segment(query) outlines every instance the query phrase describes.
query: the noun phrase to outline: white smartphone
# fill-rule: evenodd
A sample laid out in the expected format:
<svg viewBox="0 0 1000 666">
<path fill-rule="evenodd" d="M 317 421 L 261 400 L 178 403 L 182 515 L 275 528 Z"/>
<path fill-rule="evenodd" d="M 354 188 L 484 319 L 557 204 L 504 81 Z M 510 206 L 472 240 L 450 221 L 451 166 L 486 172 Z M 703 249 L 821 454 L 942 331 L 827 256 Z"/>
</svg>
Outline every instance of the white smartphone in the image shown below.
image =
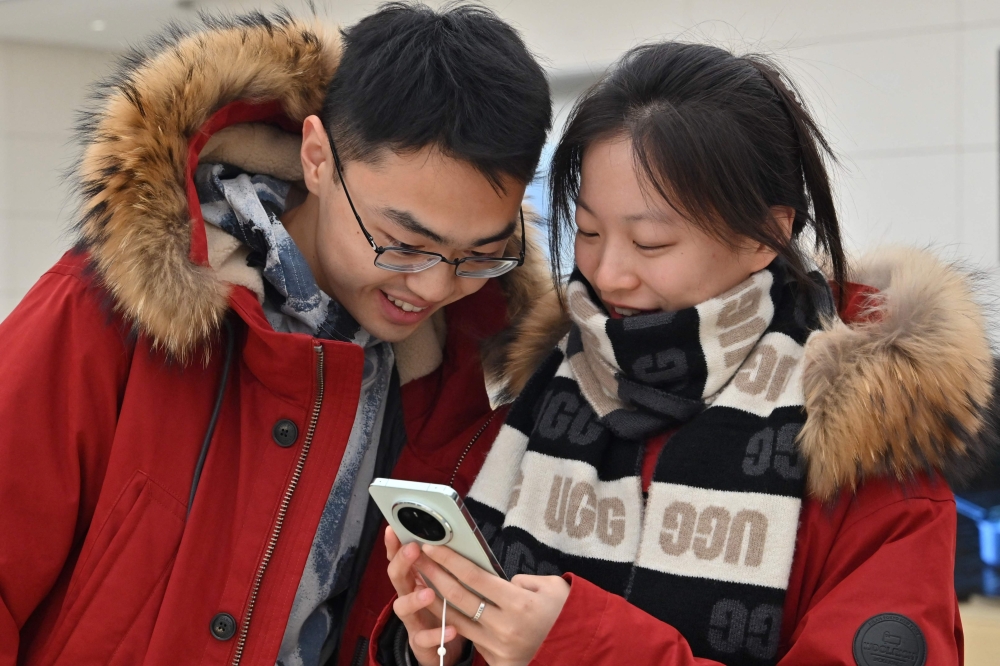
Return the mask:
<svg viewBox="0 0 1000 666">
<path fill-rule="evenodd" d="M 507 580 L 506 576 L 462 501 L 458 493 L 449 486 L 382 478 L 376 478 L 369 487 L 370 494 L 401 542 L 405 544 L 414 541 L 435 545 L 445 545 L 485 570 Z"/>
</svg>

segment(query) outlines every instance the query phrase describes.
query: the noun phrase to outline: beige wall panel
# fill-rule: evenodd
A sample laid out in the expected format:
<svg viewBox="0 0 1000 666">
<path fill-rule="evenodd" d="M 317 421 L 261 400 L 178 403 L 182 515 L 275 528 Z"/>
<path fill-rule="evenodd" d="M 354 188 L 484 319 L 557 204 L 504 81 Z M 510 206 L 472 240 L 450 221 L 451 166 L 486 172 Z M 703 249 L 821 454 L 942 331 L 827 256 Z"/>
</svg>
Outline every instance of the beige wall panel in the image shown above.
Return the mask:
<svg viewBox="0 0 1000 666">
<path fill-rule="evenodd" d="M 837 151 L 852 155 L 871 155 L 896 151 L 954 146 L 957 140 L 958 100 L 960 89 L 957 77 L 959 37 L 954 31 L 940 34 L 918 35 L 849 43 L 829 43 L 790 49 L 782 57 L 820 122 L 828 131 Z"/>
<path fill-rule="evenodd" d="M 72 140 L 72 127 L 75 111 L 85 103 L 88 84 L 106 73 L 110 60 L 109 54 L 89 50 L 13 43 L 0 43 L 0 316 L 5 316 L 43 272 L 65 251 L 71 241 L 67 230 L 72 222 L 73 206 L 68 185 L 63 181 L 62 172 L 75 159 L 77 150 Z"/>
<path fill-rule="evenodd" d="M 760 41 L 786 43 L 791 40 L 797 43 L 864 34 L 889 33 L 897 34 L 923 30 L 956 21 L 958 13 L 957 0 L 799 0 L 758 0 L 751 2 L 736 0 L 689 0 L 689 23 L 693 26 L 703 23 L 730 24 L 751 44 Z"/>
<path fill-rule="evenodd" d="M 998 113 L 998 81 L 1000 77 L 997 66 L 1000 59 L 1000 20 L 995 26 L 984 28 L 967 30 L 962 33 L 961 52 L 961 94 L 960 139 L 962 143 L 972 146 L 988 145 L 993 147 L 997 145 L 1000 120 Z M 995 0 L 995 4 L 1000 8 L 1000 0 Z"/>
<path fill-rule="evenodd" d="M 18 132 L 7 134 L 0 157 L 7 175 L 0 184 L 0 211 L 47 213 L 53 218 L 60 217 L 64 218 L 72 212 L 69 199 L 70 189 L 62 173 L 73 163 L 76 151 L 66 133 L 44 133 Z"/>
<path fill-rule="evenodd" d="M 860 250 L 891 243 L 953 248 L 959 239 L 960 229 L 956 204 L 958 193 L 958 161 L 954 152 L 937 155 L 854 159 L 847 163 L 845 171 L 839 175 L 838 201 L 846 236 L 850 247 Z"/>
<path fill-rule="evenodd" d="M 959 0 L 959 10 L 962 20 L 968 22 L 996 21 L 1000 22 L 1000 3 L 995 0 Z"/>
<path fill-rule="evenodd" d="M 961 220 L 958 253 L 968 261 L 980 265 L 1000 265 L 1000 179 L 999 156 L 996 148 L 974 152 L 967 152 L 960 157 L 960 198 Z"/>
</svg>

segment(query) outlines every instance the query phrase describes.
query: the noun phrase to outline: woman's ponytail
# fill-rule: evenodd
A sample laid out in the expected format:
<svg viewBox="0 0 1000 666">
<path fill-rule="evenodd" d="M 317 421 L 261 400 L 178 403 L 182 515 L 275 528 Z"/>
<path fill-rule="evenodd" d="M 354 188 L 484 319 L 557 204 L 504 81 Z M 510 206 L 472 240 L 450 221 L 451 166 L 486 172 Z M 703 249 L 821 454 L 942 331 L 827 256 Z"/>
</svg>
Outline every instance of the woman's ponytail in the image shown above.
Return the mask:
<svg viewBox="0 0 1000 666">
<path fill-rule="evenodd" d="M 836 164 L 836 158 L 826 139 L 801 101 L 801 97 L 791 82 L 787 82 L 770 63 L 759 57 L 747 56 L 747 61 L 752 64 L 775 91 L 786 111 L 797 139 L 806 196 L 812 208 L 811 221 L 817 248 L 823 250 L 829 258 L 834 282 L 841 288 L 846 280 L 846 261 L 839 221 L 834 202 L 831 184 L 824 157 Z M 796 220 L 799 231 L 806 220 Z"/>
</svg>

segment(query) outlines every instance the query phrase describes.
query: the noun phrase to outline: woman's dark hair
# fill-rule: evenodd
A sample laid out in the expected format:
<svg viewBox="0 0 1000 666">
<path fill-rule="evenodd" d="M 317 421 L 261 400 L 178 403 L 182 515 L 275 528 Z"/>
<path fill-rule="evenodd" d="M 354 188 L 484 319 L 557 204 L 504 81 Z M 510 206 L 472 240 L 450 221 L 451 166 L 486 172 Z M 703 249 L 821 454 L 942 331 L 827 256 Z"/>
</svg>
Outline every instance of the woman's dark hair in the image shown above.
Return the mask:
<svg viewBox="0 0 1000 666">
<path fill-rule="evenodd" d="M 533 179 L 551 122 L 551 99 L 547 77 L 516 31 L 486 7 L 473 4 L 449 4 L 438 11 L 421 4 L 396 2 L 383 5 L 377 11 L 342 32 L 343 50 L 340 64 L 327 90 L 321 117 L 343 160 L 374 159 L 383 147 L 402 153 L 434 144 L 449 156 L 470 163 L 500 189 L 503 175 L 525 184 Z"/>
<path fill-rule="evenodd" d="M 817 249 L 828 255 L 835 283 L 842 286 L 846 269 L 840 229 L 824 158 L 834 159 L 832 151 L 790 83 L 773 63 L 763 56 L 738 56 L 714 46 L 668 42 L 634 47 L 576 103 L 553 157 L 550 175 L 552 225 L 550 243 L 555 279 L 561 278 L 560 252 L 564 234 L 573 230 L 576 199 L 579 194 L 582 160 L 587 147 L 598 141 L 621 137 L 631 140 L 637 169 L 664 199 L 702 229 L 730 244 L 739 235 L 764 244 L 786 258 L 795 274 L 804 279 L 807 263 L 797 239 L 806 227 L 812 227 Z M 788 241 L 770 211 L 771 206 L 788 206 L 795 210 L 792 239 Z"/>
</svg>

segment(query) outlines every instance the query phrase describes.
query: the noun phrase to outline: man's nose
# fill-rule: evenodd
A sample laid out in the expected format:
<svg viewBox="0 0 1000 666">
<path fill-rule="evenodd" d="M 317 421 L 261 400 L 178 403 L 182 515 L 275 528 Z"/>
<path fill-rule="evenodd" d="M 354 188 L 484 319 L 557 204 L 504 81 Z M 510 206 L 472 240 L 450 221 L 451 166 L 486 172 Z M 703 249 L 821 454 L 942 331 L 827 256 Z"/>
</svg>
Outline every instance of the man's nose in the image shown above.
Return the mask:
<svg viewBox="0 0 1000 666">
<path fill-rule="evenodd" d="M 455 267 L 442 262 L 423 271 L 407 274 L 406 279 L 407 289 L 417 297 L 432 304 L 436 304 L 448 298 L 454 289 L 454 281 L 460 279 L 455 273 Z"/>
</svg>

